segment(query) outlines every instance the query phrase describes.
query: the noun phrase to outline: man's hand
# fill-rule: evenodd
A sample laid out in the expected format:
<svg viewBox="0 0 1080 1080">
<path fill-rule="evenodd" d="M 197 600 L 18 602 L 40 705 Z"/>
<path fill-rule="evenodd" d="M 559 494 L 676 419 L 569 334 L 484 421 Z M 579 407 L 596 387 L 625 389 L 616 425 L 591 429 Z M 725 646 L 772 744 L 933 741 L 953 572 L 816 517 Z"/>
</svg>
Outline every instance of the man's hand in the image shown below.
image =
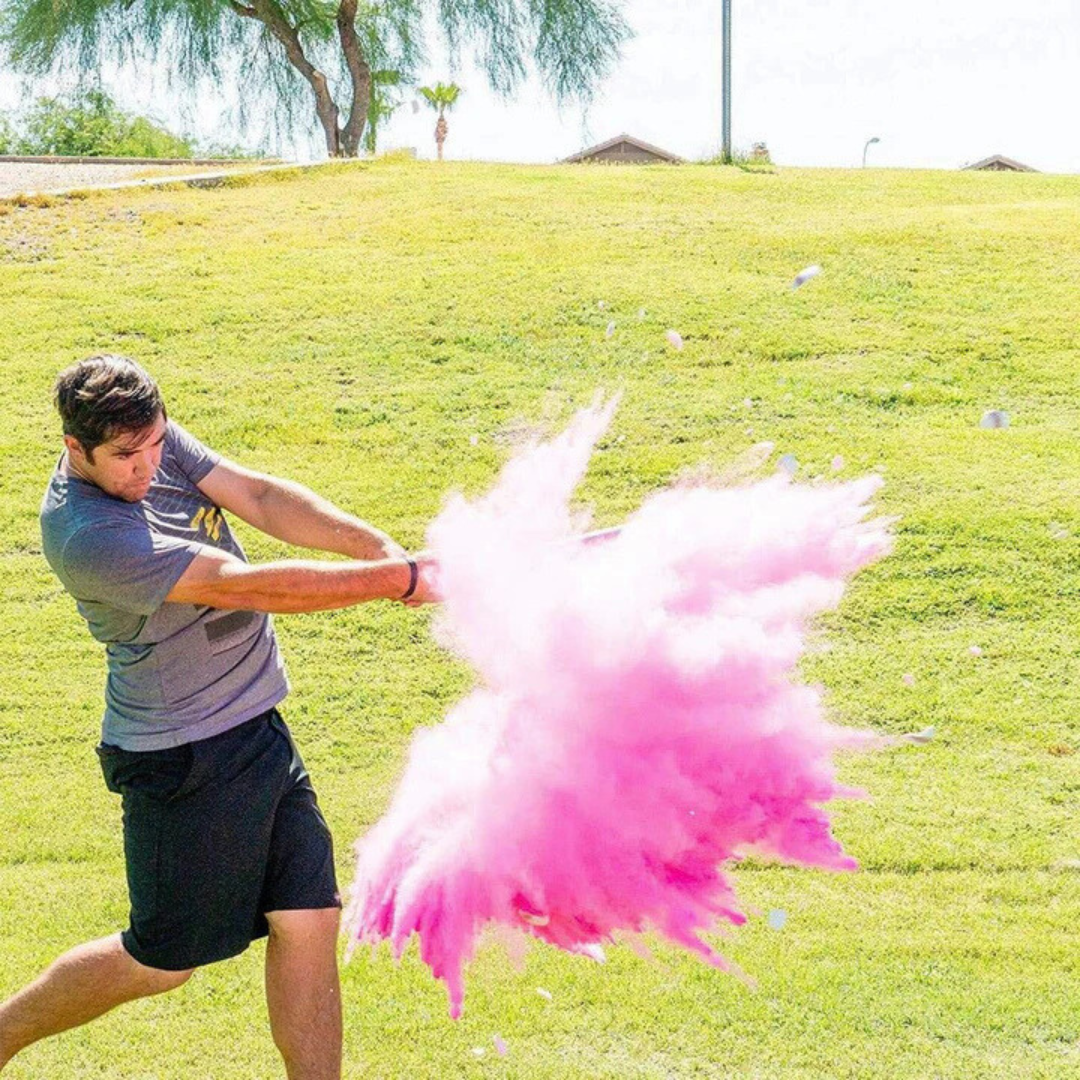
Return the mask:
<svg viewBox="0 0 1080 1080">
<path fill-rule="evenodd" d="M 412 596 L 404 602 L 406 606 L 415 607 L 440 602 L 442 597 L 438 584 L 438 564 L 432 555 L 426 552 L 422 552 L 413 557 L 413 561 L 417 564 L 418 572 L 417 586 Z"/>
</svg>

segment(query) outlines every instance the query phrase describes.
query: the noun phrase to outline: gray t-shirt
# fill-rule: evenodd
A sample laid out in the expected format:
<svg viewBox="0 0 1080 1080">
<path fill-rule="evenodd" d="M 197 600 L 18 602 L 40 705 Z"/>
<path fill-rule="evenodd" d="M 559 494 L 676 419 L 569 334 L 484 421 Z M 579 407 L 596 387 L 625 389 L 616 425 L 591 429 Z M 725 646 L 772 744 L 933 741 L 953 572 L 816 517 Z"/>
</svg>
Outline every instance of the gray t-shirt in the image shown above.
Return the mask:
<svg viewBox="0 0 1080 1080">
<path fill-rule="evenodd" d="M 220 510 L 197 486 L 220 458 L 171 420 L 167 426 L 160 466 L 146 497 L 131 504 L 57 468 L 50 481 L 40 512 L 44 554 L 96 638 L 106 645 L 108 668 L 102 741 L 130 750 L 152 750 L 177 746 L 219 734 L 278 704 L 289 690 L 269 615 L 165 602 L 166 597 L 200 549 L 210 545 L 247 560 Z"/>
</svg>

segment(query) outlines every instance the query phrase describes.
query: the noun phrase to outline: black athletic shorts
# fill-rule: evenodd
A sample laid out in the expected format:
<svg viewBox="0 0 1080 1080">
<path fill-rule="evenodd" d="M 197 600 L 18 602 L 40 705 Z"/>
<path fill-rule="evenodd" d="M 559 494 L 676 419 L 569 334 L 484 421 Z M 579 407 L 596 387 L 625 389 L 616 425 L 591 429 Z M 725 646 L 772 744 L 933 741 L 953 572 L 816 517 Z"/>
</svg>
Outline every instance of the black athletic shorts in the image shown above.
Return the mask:
<svg viewBox="0 0 1080 1080">
<path fill-rule="evenodd" d="M 123 832 L 131 910 L 130 927 L 121 935 L 125 949 L 140 963 L 157 969 L 179 971 L 201 966 L 242 953 L 253 940 L 268 934 L 266 912 L 339 907 L 331 837 L 309 778 L 287 728 L 277 710 L 271 710 L 224 733 L 177 748 L 136 753 L 105 744 L 98 748 L 107 787 L 123 797 Z"/>
</svg>

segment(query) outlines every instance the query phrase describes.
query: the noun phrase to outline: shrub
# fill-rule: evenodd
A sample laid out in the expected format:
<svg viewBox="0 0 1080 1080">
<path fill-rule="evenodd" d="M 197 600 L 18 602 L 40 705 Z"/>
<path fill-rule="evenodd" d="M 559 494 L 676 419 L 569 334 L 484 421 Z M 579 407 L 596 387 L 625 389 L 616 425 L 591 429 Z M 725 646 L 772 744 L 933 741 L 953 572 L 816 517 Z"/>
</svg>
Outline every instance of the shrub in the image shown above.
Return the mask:
<svg viewBox="0 0 1080 1080">
<path fill-rule="evenodd" d="M 195 143 L 191 139 L 175 135 L 146 118 L 130 114 L 119 108 L 108 94 L 100 90 L 89 90 L 81 99 L 69 102 L 59 98 L 39 98 L 26 112 L 17 138 L 10 138 L 14 131 L 10 121 L 5 121 L 13 151 L 17 153 L 66 156 L 169 157 L 184 158 L 193 156 Z"/>
</svg>

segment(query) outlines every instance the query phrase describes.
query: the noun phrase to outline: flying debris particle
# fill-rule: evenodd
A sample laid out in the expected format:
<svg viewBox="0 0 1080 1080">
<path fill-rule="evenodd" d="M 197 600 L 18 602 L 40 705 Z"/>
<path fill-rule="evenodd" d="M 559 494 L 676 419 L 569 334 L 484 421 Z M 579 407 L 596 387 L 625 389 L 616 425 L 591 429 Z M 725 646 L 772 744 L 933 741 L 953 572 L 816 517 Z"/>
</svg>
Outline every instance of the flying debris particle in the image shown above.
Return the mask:
<svg viewBox="0 0 1080 1080">
<path fill-rule="evenodd" d="M 537 994 L 546 1000 L 551 1001 L 553 1000 L 553 996 L 551 992 L 541 987 L 537 987 L 536 990 Z"/>
<path fill-rule="evenodd" d="M 984 429 L 999 429 L 1008 428 L 1010 421 L 1010 417 L 1007 412 L 1000 410 L 988 410 L 982 417 L 980 423 L 980 427 Z"/>
<path fill-rule="evenodd" d="M 977 645 L 971 645 L 968 650 L 969 654 L 974 657 L 980 657 L 983 655 L 983 651 L 981 647 Z"/>
<path fill-rule="evenodd" d="M 794 454 L 789 453 L 782 456 L 778 461 L 777 465 L 778 469 L 786 472 L 789 476 L 794 475 L 798 468 L 798 461 Z"/>
<path fill-rule="evenodd" d="M 843 470 L 845 463 L 845 459 L 840 455 L 836 455 L 832 460 L 831 465 L 832 471 L 837 472 Z"/>
<path fill-rule="evenodd" d="M 550 921 L 550 916 L 539 912 L 532 912 L 519 909 L 518 914 L 521 919 L 530 925 L 540 927 L 547 926 Z"/>
<path fill-rule="evenodd" d="M 730 462 L 721 475 L 723 482 L 727 484 L 736 485 L 748 478 L 766 462 L 775 449 L 775 444 L 770 441 L 757 442 Z"/>
<path fill-rule="evenodd" d="M 797 289 L 822 273 L 821 265 L 814 264 L 801 271 L 795 278 L 791 289 Z"/>
<path fill-rule="evenodd" d="M 665 336 L 670 345 L 677 351 L 683 350 L 684 342 L 682 337 L 675 329 L 669 329 Z"/>
<path fill-rule="evenodd" d="M 615 332 L 616 326 L 616 321 L 610 321 L 606 328 L 606 336 L 608 339 L 612 338 Z"/>
<path fill-rule="evenodd" d="M 770 928 L 776 931 L 782 930 L 786 924 L 788 917 L 786 911 L 779 909 L 771 909 L 768 914 L 767 921 Z"/>
<path fill-rule="evenodd" d="M 572 951 L 595 961 L 600 964 L 606 963 L 606 954 L 603 948 L 597 943 L 583 943 L 574 947 Z"/>
<path fill-rule="evenodd" d="M 917 745 L 926 745 L 935 737 L 935 727 L 931 726 L 919 732 L 906 734 L 901 737 L 904 741 Z"/>
<path fill-rule="evenodd" d="M 909 673 L 905 673 L 902 677 L 901 681 L 907 686 L 913 686 L 915 683 L 915 679 L 914 675 Z"/>
<path fill-rule="evenodd" d="M 499 1056 L 506 1056 L 508 1050 L 507 1045 L 498 1033 L 493 1036 L 493 1044 Z"/>
</svg>

